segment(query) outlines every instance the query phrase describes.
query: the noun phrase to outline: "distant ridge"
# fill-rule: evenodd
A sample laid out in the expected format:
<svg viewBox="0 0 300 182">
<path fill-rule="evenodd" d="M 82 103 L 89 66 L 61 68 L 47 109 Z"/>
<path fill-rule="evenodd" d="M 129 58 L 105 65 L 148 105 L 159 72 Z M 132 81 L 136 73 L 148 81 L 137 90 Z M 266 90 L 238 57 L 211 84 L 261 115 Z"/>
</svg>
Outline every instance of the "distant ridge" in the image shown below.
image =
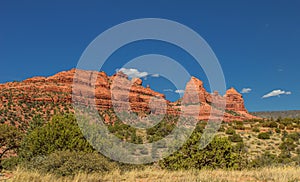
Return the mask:
<svg viewBox="0 0 300 182">
<path fill-rule="evenodd" d="M 275 119 L 280 118 L 278 117 L 285 118 L 300 118 L 300 110 L 288 110 L 284 111 L 263 111 L 255 112 L 251 112 L 249 113 L 259 117 L 266 118 L 271 118 L 271 117 Z"/>
</svg>

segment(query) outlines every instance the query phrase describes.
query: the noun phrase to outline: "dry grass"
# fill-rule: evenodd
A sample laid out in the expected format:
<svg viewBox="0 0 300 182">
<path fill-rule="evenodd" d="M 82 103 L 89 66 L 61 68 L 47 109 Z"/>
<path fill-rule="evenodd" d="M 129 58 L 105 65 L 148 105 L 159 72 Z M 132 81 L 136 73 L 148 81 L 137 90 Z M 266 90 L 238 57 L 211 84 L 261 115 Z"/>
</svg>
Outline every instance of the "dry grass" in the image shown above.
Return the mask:
<svg viewBox="0 0 300 182">
<path fill-rule="evenodd" d="M 105 175 L 95 174 L 79 174 L 72 178 L 70 177 L 56 177 L 50 174 L 43 175 L 36 172 L 30 172 L 19 169 L 12 172 L 11 177 L 6 181 L 13 182 L 72 182 L 83 182 L 106 181 L 161 181 L 166 182 L 170 181 L 174 182 L 179 181 L 208 181 L 212 182 L 223 181 L 278 181 L 282 182 L 287 181 L 300 181 L 300 168 L 290 167 L 277 167 L 275 168 L 266 168 L 247 170 L 238 171 L 222 170 L 204 170 L 174 171 L 161 170 L 152 168 L 148 168 L 144 170 L 135 170 L 131 171 L 121 174 L 120 171 L 115 171 L 111 173 Z"/>
</svg>

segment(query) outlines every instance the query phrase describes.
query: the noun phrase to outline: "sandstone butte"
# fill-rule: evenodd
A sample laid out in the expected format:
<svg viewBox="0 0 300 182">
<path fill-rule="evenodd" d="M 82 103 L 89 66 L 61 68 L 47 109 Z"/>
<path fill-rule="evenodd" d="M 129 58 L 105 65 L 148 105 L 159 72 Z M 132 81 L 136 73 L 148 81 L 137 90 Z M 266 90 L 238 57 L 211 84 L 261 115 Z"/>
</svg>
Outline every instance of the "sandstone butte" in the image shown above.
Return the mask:
<svg viewBox="0 0 300 182">
<path fill-rule="evenodd" d="M 203 86 L 202 81 L 193 76 L 187 84 L 184 96 L 176 102 L 171 102 L 165 99 L 165 95 L 155 91 L 148 87 L 142 86 L 142 80 L 138 78 L 134 78 L 129 80 L 127 75 L 119 72 L 112 76 L 108 76 L 105 72 L 87 71 L 72 69 L 72 70 L 60 72 L 51 77 L 33 77 L 20 82 L 11 82 L 0 85 L 0 93 L 12 93 L 10 94 L 0 94 L 0 109 L 9 102 L 20 103 L 32 103 L 37 101 L 44 103 L 66 103 L 71 105 L 73 93 L 73 99 L 83 104 L 87 104 L 95 103 L 97 110 L 102 110 L 113 109 L 119 111 L 130 110 L 140 114 L 144 114 L 155 113 L 160 114 L 167 113 L 173 115 L 178 115 L 183 109 L 185 114 L 192 114 L 200 120 L 207 120 L 211 117 L 213 119 L 219 116 L 223 117 L 223 121 L 229 122 L 235 120 L 241 121 L 251 119 L 260 119 L 248 113 L 244 105 L 244 101 L 242 95 L 233 88 L 228 89 L 225 95 L 221 96 L 218 92 L 208 93 Z M 219 109 L 223 104 L 225 108 L 225 112 L 221 112 Z M 77 87 L 73 88 L 73 81 L 76 83 Z M 79 74 L 79 77 L 75 76 L 75 72 Z M 109 118 L 104 119 L 109 121 Z"/>
</svg>

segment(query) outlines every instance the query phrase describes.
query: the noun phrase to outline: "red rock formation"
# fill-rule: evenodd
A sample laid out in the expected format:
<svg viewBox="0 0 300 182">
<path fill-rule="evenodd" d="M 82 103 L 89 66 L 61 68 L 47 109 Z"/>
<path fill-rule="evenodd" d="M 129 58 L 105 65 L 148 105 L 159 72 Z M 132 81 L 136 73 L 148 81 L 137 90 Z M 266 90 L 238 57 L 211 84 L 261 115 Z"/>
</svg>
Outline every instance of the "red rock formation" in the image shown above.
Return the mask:
<svg viewBox="0 0 300 182">
<path fill-rule="evenodd" d="M 219 108 L 226 102 L 226 110 L 237 113 L 226 112 L 224 115 L 224 121 L 241 120 L 256 118 L 248 113 L 244 106 L 244 101 L 241 95 L 233 88 L 229 89 L 224 96 L 220 96 L 216 91 L 212 94 L 208 93 L 203 86 L 203 82 L 193 76 L 186 86 L 186 90 L 181 102 L 176 102 L 172 103 L 166 100 L 164 95 L 154 91 L 149 87 L 146 88 L 142 86 L 142 80 L 138 78 L 128 79 L 127 75 L 121 72 L 109 77 L 103 72 L 78 70 L 72 69 L 73 70 L 61 72 L 49 77 L 35 77 L 27 79 L 22 82 L 12 82 L 4 84 L 0 84 L 0 109 L 4 104 L 9 102 L 20 103 L 30 103 L 37 102 L 65 104 L 71 104 L 72 100 L 88 105 L 94 102 L 98 110 L 106 110 L 114 107 L 115 110 L 126 111 L 130 110 L 137 113 L 155 113 L 160 114 L 166 112 L 173 115 L 179 115 L 179 108 L 188 115 L 195 115 L 202 120 L 207 120 L 211 114 L 212 118 L 223 115 Z M 109 119 L 105 115 L 105 122 Z M 74 88 L 73 82 L 76 83 L 76 87 Z M 44 108 L 45 113 L 48 108 Z M 20 117 L 24 120 L 24 115 Z M 12 93 L 10 97 L 9 93 Z"/>
<path fill-rule="evenodd" d="M 234 88 L 227 90 L 224 96 L 218 95 L 220 94 L 216 91 L 210 95 L 203 86 L 203 82 L 193 76 L 190 81 L 187 83 L 186 88 L 184 95 L 182 99 L 182 103 L 184 108 L 181 108 L 191 115 L 194 111 L 194 115 L 198 115 L 198 120 L 219 119 L 223 117 L 224 122 L 225 121 L 240 120 L 253 119 L 258 117 L 250 115 L 244 106 L 244 101 L 241 94 L 237 92 Z M 199 112 L 195 112 L 197 109 L 195 108 L 198 103 Z"/>
<path fill-rule="evenodd" d="M 211 95 L 207 92 L 203 86 L 203 82 L 200 80 L 194 77 L 192 77 L 188 83 L 187 83 L 184 95 L 182 100 L 182 104 L 187 104 L 185 103 L 192 104 L 193 104 L 201 102 L 201 103 L 210 102 L 212 101 Z"/>
<path fill-rule="evenodd" d="M 112 95 L 112 101 L 114 109 L 118 111 L 130 111 L 140 113 L 146 112 L 147 113 L 154 112 L 160 114 L 165 113 L 164 103 L 167 103 L 163 94 L 154 91 L 149 88 L 144 88 L 142 85 L 142 80 L 138 78 L 135 78 L 130 81 L 127 76 L 120 72 L 112 76 L 111 80 L 112 84 L 111 83 L 110 88 Z M 156 100 L 156 104 L 152 104 L 152 108 L 150 107 L 154 100 Z"/>
<path fill-rule="evenodd" d="M 231 89 L 227 90 L 225 95 L 226 101 L 226 108 L 227 110 L 238 111 L 245 111 L 245 112 L 247 111 L 244 106 L 244 101 L 242 95 L 235 90 L 234 88 L 229 88 Z"/>
</svg>

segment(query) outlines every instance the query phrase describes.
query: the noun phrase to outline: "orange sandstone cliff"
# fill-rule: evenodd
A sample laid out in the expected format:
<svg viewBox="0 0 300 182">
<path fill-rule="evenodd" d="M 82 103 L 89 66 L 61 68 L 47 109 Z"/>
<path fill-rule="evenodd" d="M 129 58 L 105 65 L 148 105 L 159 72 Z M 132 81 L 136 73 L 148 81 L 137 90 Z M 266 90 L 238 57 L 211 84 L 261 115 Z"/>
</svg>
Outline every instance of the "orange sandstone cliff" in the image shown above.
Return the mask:
<svg viewBox="0 0 300 182">
<path fill-rule="evenodd" d="M 235 120 L 260 119 L 247 113 L 242 95 L 233 88 L 229 89 L 224 96 L 219 95 L 218 92 L 208 93 L 203 86 L 202 81 L 194 77 L 187 83 L 185 93 L 183 97 L 180 101 L 172 102 L 166 100 L 164 94 L 155 91 L 148 87 L 146 88 L 142 86 L 142 80 L 138 78 L 128 79 L 127 75 L 120 72 L 110 77 L 103 72 L 77 70 L 80 74 L 80 78 L 74 78 L 76 70 L 73 70 L 61 72 L 49 77 L 33 77 L 20 82 L 11 82 L 0 85 L 0 122 L 21 125 L 33 119 L 36 115 L 47 119 L 52 115 L 58 113 L 73 112 L 72 104 L 72 92 L 76 100 L 86 104 L 95 103 L 97 110 L 103 110 L 112 109 L 112 107 L 117 110 L 130 110 L 142 114 L 156 113 L 160 114 L 167 113 L 172 115 L 176 115 L 180 114 L 180 108 L 185 107 L 184 110 L 188 113 L 197 113 L 198 120 L 208 120 L 210 115 L 215 116 L 223 116 L 223 120 L 229 122 Z M 74 80 L 81 89 L 72 89 Z M 219 109 L 226 102 L 224 114 Z M 83 95 L 90 95 L 90 98 L 79 98 Z M 97 81 L 90 86 L 90 80 Z M 151 103 L 155 103 L 155 107 L 151 107 Z"/>
</svg>

